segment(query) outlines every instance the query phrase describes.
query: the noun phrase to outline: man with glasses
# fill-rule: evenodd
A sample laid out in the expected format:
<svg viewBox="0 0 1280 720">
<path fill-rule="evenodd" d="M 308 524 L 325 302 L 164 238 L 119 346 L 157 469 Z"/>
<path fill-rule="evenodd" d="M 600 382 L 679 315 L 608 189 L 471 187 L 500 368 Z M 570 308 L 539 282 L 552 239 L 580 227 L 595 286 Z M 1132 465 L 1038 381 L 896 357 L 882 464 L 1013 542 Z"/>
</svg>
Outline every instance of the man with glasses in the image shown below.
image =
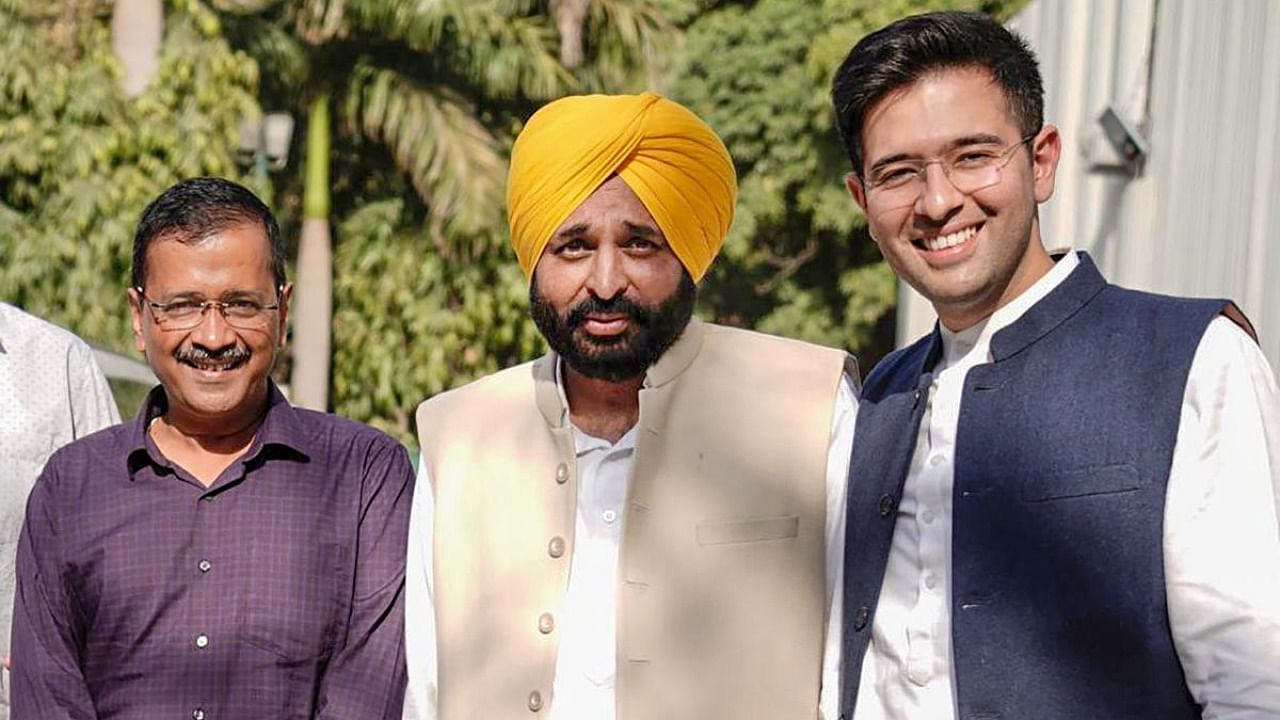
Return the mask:
<svg viewBox="0 0 1280 720">
<path fill-rule="evenodd" d="M 1043 123 L 1043 91 L 1036 59 L 1023 41 L 981 13 L 937 13 L 900 20 L 858 42 L 835 76 L 833 94 L 838 124 L 854 168 L 846 183 L 883 255 L 900 277 L 930 300 L 940 320 L 933 333 L 882 361 L 864 383 L 851 459 L 842 592 L 832 616 L 843 620 L 839 717 L 851 720 L 979 718 L 1280 718 L 1280 527 L 1276 519 L 1280 481 L 1280 394 L 1245 320 L 1231 302 L 1155 296 L 1109 285 L 1085 252 L 1047 253 L 1039 230 L 1037 206 L 1051 197 L 1061 142 L 1057 128 Z"/>
<path fill-rule="evenodd" d="M 400 714 L 405 678 L 402 641 L 404 557 L 413 480 L 406 452 L 393 438 L 353 422 L 291 407 L 268 376 L 285 338 L 290 294 L 277 224 L 268 209 L 245 188 L 221 179 L 201 178 L 180 182 L 147 206 L 135 235 L 130 302 L 135 342 L 160 380 L 135 419 L 74 443 L 54 455 L 32 491 L 19 548 L 13 641 L 13 718 L 24 718 L 393 718 Z"/>
</svg>

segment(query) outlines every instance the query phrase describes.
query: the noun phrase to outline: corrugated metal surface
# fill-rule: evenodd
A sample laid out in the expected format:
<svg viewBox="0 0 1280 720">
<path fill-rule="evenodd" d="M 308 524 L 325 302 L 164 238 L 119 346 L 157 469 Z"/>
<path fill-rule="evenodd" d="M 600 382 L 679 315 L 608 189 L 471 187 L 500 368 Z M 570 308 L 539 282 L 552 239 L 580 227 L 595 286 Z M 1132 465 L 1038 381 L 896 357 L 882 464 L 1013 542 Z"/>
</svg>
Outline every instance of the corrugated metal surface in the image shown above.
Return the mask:
<svg viewBox="0 0 1280 720">
<path fill-rule="evenodd" d="M 1043 235 L 1049 248 L 1070 245 L 1090 251 L 1111 280 L 1136 288 L 1183 295 L 1233 297 L 1253 319 L 1272 365 L 1280 365 L 1280 138 L 1280 0 L 1124 0 L 1036 0 L 1009 23 L 1029 40 L 1040 56 L 1046 87 L 1046 118 L 1061 128 L 1065 144 L 1055 196 L 1041 211 Z M 1094 167 L 1111 153 L 1095 119 L 1108 104 L 1147 134 L 1152 154 L 1140 178 Z M 907 290 L 899 311 L 899 343 L 918 337 L 932 327 L 933 315 L 925 301 Z"/>
</svg>

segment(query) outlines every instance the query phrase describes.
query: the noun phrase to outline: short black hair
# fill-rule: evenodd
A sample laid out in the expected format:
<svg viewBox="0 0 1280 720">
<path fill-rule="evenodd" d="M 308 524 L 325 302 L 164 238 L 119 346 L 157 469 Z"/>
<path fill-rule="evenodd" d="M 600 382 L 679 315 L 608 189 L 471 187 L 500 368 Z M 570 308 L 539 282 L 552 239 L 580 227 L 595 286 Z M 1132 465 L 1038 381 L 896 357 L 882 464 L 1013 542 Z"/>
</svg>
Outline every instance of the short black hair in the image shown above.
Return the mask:
<svg viewBox="0 0 1280 720">
<path fill-rule="evenodd" d="M 267 206 L 250 190 L 232 181 L 214 177 L 198 177 L 181 181 L 166 190 L 146 207 L 135 231 L 132 256 L 131 283 L 132 287 L 143 287 L 147 251 L 153 242 L 160 239 L 195 243 L 225 229 L 243 224 L 260 224 L 264 229 L 270 248 L 275 286 L 282 287 L 286 284 L 285 255 L 277 221 Z"/>
<path fill-rule="evenodd" d="M 855 172 L 862 177 L 862 127 L 867 114 L 874 105 L 891 93 L 911 85 L 928 74 L 950 69 L 975 68 L 985 69 L 1004 91 L 1011 112 L 1023 136 L 1034 135 L 1043 127 L 1043 83 L 1036 57 L 1026 41 L 984 13 L 948 11 L 915 15 L 897 21 L 865 37 L 854 46 L 837 71 L 833 80 L 832 93 L 837 125 Z"/>
</svg>

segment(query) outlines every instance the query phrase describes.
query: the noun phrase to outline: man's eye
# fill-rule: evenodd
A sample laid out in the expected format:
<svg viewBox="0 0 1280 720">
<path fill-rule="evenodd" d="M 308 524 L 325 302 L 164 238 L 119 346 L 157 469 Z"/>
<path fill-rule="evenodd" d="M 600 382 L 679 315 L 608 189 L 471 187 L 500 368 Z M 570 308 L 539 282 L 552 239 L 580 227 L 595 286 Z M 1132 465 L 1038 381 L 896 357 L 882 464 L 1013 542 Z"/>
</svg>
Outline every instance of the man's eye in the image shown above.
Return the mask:
<svg viewBox="0 0 1280 720">
<path fill-rule="evenodd" d="M 876 175 L 873 181 L 873 185 L 884 187 L 896 187 L 904 185 L 910 182 L 919 176 L 919 169 L 907 166 L 898 166 L 886 168 Z"/>
<path fill-rule="evenodd" d="M 201 312 L 202 304 L 188 301 L 178 301 L 164 305 L 164 311 L 171 315 L 188 315 Z"/>
<path fill-rule="evenodd" d="M 248 301 L 233 301 L 224 304 L 225 312 L 233 316 L 242 317 L 251 317 L 257 315 L 262 309 L 260 305 L 254 302 Z"/>
<path fill-rule="evenodd" d="M 579 254 L 589 249 L 587 243 L 578 239 L 574 239 L 566 242 L 558 247 L 556 252 L 562 254 Z"/>
<path fill-rule="evenodd" d="M 990 164 L 997 159 L 998 155 L 992 151 L 988 150 L 966 150 L 955 157 L 951 164 L 955 167 L 968 168 L 983 167 Z"/>
<path fill-rule="evenodd" d="M 625 243 L 625 247 L 632 249 L 643 250 L 648 250 L 657 249 L 658 245 L 650 238 L 639 236 L 631 236 Z"/>
</svg>

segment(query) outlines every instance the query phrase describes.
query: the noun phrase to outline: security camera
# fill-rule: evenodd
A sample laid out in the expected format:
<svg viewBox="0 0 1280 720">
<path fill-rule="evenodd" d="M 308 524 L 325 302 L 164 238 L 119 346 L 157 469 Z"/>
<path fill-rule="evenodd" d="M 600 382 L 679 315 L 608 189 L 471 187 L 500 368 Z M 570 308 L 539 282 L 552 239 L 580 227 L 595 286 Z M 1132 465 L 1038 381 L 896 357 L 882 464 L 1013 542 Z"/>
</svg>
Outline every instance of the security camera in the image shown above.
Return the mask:
<svg viewBox="0 0 1280 720">
<path fill-rule="evenodd" d="M 1097 119 L 1108 142 L 1122 160 L 1124 165 L 1132 175 L 1139 175 L 1149 154 L 1149 145 L 1145 136 L 1118 114 L 1112 106 L 1107 106 Z"/>
</svg>

